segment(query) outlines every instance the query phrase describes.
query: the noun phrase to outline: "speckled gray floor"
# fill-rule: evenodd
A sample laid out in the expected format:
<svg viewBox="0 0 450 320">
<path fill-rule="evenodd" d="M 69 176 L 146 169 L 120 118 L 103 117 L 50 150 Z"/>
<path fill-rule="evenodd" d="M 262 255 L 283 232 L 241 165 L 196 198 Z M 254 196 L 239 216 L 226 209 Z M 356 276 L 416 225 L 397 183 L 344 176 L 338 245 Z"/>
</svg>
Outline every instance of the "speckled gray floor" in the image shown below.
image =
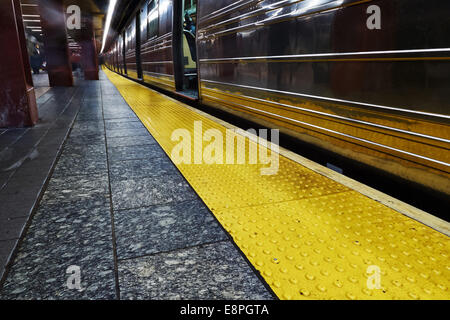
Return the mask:
<svg viewBox="0 0 450 320">
<path fill-rule="evenodd" d="M 127 299 L 224 299 L 255 299 L 260 300 L 272 298 L 263 285 L 246 264 L 243 259 L 229 241 L 216 243 L 179 250 L 136 259 L 119 262 L 119 280 L 122 284 L 122 298 Z"/>
<path fill-rule="evenodd" d="M 79 111 L 37 209 L 21 242 L 0 291 L 0 299 L 271 299 L 272 296 L 206 207 L 102 72 L 99 82 L 83 82 Z M 0 234 L 14 233 L 0 240 L 0 265 L 5 255 L 3 251 L 12 250 L 16 245 L 21 229 L 4 224 L 0 228 Z M 81 290 L 67 288 L 67 281 L 71 275 L 66 272 L 72 265 L 80 268 Z M 22 227 L 28 219 L 19 214 L 13 215 L 17 205 L 6 207 Z M 32 202 L 34 197 L 27 194 L 41 192 L 31 185 L 23 196 L 23 203 Z M 22 165 L 19 171 L 25 184 L 32 169 Z M 12 188 L 4 192 L 4 198 L 17 189 Z M 1 174 L 0 181 L 8 181 L 9 175 Z M 41 161 L 51 166 L 50 160 L 40 157 Z M 40 149 L 42 153 L 49 152 L 44 146 Z M 62 119 L 57 124 L 63 126 L 66 120 Z M 43 178 L 49 173 L 44 171 Z"/>
<path fill-rule="evenodd" d="M 122 211 L 116 211 L 115 216 L 117 251 L 119 259 L 123 259 L 162 252 L 172 251 L 178 249 L 201 244 L 215 242 L 228 239 L 227 237 L 202 202 L 197 200 L 181 202 Z"/>
<path fill-rule="evenodd" d="M 33 128 L 5 129 L 0 129 L 0 280 L 4 277 L 5 267 L 11 259 L 11 255 L 23 233 L 24 228 L 38 202 L 43 191 L 50 172 L 56 161 L 58 155 L 79 110 L 84 93 L 89 90 L 83 84 L 73 88 L 53 88 L 42 94 L 37 100 L 39 116 L 39 122 Z M 48 75 L 42 75 L 43 80 Z M 79 81 L 75 79 L 78 85 Z"/>
</svg>

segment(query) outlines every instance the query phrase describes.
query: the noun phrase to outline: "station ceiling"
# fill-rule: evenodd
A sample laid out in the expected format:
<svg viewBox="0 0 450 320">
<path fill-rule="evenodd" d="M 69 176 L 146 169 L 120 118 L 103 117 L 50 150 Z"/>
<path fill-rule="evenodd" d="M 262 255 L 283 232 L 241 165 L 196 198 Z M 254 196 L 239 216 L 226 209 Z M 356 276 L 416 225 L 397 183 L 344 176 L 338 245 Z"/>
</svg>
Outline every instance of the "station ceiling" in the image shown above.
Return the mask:
<svg viewBox="0 0 450 320">
<path fill-rule="evenodd" d="M 95 35 L 98 50 L 100 50 L 103 37 L 104 27 L 107 12 L 109 4 L 109 0 L 64 0 L 64 6 L 67 7 L 74 4 L 79 6 L 83 15 L 88 14 L 86 15 L 92 16 Z M 43 35 L 41 26 L 40 11 L 40 0 L 21 0 L 22 15 L 24 24 L 27 34 L 35 37 L 39 42 L 43 42 Z M 119 0 L 116 7 L 116 13 L 121 13 L 114 16 L 111 26 L 112 34 L 113 36 L 115 28 L 126 18 L 125 14 L 129 12 L 128 8 L 133 8 L 134 1 Z M 72 48 L 78 46 L 78 43 L 81 36 L 80 32 L 76 30 L 67 30 L 69 44 Z"/>
</svg>

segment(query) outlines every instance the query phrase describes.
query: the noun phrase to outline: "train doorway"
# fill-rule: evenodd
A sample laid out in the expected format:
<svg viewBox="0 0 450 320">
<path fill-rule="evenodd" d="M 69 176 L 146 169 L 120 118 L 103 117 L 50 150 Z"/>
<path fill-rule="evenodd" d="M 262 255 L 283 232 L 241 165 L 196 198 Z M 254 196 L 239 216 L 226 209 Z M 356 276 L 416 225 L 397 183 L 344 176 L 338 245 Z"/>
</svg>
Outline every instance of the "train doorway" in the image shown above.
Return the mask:
<svg viewBox="0 0 450 320">
<path fill-rule="evenodd" d="M 183 95 L 196 100 L 198 97 L 197 55 L 196 44 L 197 0 L 183 0 L 181 1 L 174 1 L 174 43 L 173 47 L 174 53 L 175 74 L 176 90 Z"/>
</svg>

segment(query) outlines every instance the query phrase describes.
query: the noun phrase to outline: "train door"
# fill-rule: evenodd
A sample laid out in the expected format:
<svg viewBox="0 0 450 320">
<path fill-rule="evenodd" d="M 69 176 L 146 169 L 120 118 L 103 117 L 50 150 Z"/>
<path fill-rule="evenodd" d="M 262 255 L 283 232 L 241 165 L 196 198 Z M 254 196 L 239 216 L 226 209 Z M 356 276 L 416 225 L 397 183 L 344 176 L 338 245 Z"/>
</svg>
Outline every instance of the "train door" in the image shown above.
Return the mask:
<svg viewBox="0 0 450 320">
<path fill-rule="evenodd" d="M 196 42 L 197 0 L 182 0 L 180 1 L 174 1 L 173 37 L 174 41 L 173 46 L 174 54 L 175 74 L 176 90 L 182 94 L 194 99 L 198 99 L 198 85 L 197 62 Z"/>
</svg>

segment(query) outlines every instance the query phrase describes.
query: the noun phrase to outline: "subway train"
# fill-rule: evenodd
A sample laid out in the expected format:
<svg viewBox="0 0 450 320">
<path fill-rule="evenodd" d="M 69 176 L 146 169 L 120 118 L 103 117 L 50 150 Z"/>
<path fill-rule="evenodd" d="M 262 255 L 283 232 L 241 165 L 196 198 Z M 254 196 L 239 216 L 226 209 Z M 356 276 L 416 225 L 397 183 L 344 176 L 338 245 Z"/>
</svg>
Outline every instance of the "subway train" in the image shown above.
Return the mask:
<svg viewBox="0 0 450 320">
<path fill-rule="evenodd" d="M 450 1 L 439 0 L 147 0 L 139 5 L 104 55 L 106 67 L 117 73 L 197 101 L 203 105 L 220 109 L 270 128 L 277 128 L 282 132 L 307 143 L 368 165 L 445 194 L 450 194 L 450 111 Z"/>
</svg>

